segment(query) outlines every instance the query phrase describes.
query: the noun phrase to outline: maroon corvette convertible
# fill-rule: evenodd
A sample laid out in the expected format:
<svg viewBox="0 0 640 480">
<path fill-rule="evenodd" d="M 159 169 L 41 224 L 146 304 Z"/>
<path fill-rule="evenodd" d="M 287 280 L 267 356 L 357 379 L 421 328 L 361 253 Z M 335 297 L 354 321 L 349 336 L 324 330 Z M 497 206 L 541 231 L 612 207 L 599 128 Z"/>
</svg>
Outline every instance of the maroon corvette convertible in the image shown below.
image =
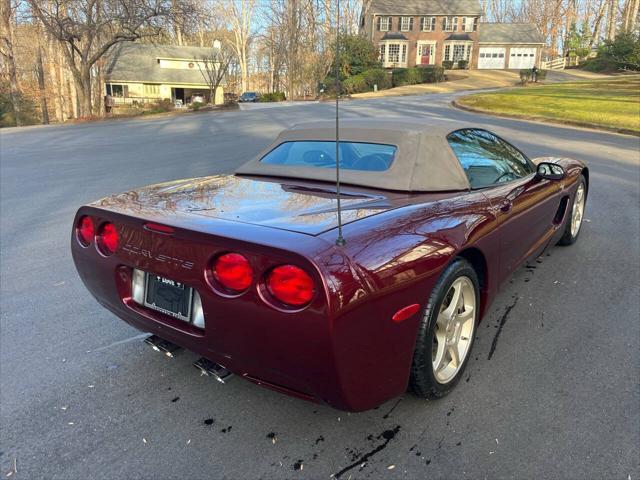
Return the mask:
<svg viewBox="0 0 640 480">
<path fill-rule="evenodd" d="M 368 410 L 405 392 L 408 386 L 419 396 L 436 399 L 448 393 L 459 380 L 469 358 L 477 326 L 504 280 L 522 264 L 557 243 L 574 244 L 580 232 L 589 184 L 589 170 L 579 161 L 563 158 L 530 159 L 506 141 L 485 129 L 451 122 L 416 123 L 393 120 L 344 120 L 341 130 L 340 159 L 343 186 L 341 196 L 345 244 L 337 243 L 336 145 L 334 124 L 320 122 L 287 129 L 265 152 L 232 175 L 175 181 L 112 196 L 78 209 L 70 242 L 76 267 L 87 288 L 103 306 L 138 329 L 152 334 L 151 344 L 170 353 L 180 346 L 202 355 L 196 366 L 222 380 L 232 373 L 277 391 L 352 411 Z"/>
</svg>

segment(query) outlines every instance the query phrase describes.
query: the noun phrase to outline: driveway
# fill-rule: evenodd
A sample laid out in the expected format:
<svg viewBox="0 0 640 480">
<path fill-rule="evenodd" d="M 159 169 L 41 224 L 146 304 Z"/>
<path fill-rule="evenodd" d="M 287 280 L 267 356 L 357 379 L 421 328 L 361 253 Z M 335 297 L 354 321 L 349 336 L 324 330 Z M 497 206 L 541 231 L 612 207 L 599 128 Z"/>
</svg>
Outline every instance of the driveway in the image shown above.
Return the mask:
<svg viewBox="0 0 640 480">
<path fill-rule="evenodd" d="M 237 378 L 226 386 L 199 375 L 191 365 L 196 356 L 184 351 L 173 360 L 152 351 L 142 343 L 143 336 L 99 306 L 85 291 L 74 269 L 69 250 L 71 222 L 78 206 L 109 194 L 167 180 L 229 172 L 265 147 L 282 128 L 297 122 L 333 117 L 331 104 L 304 104 L 272 109 L 0 131 L 1 268 L 0 365 L 0 473 L 14 479 L 213 478 L 245 479 L 268 478 L 310 479 L 335 477 L 359 479 L 488 478 L 637 479 L 640 475 L 640 351 L 640 259 L 639 248 L 640 163 L 639 138 L 475 115 L 450 108 L 451 94 L 355 101 L 343 105 L 344 117 L 406 116 L 464 120 L 484 125 L 511 140 L 530 156 L 574 156 L 590 163 L 592 187 L 581 241 L 571 248 L 557 248 L 519 272 L 507 283 L 481 326 L 469 367 L 458 389 L 441 402 L 425 402 L 409 394 L 370 412 L 351 415 L 268 391 Z"/>
<path fill-rule="evenodd" d="M 447 72 L 450 81 L 439 83 L 431 83 L 403 86 L 381 91 L 356 94 L 351 95 L 355 98 L 363 99 L 432 94 L 441 94 L 461 92 L 473 90 L 480 90 L 513 87 L 520 83 L 519 70 L 471 70 L 465 71 L 453 70 Z M 576 69 L 568 69 L 563 71 L 553 70 L 548 72 L 548 76 L 544 83 L 558 83 L 611 78 L 611 75 L 599 74 Z"/>
</svg>

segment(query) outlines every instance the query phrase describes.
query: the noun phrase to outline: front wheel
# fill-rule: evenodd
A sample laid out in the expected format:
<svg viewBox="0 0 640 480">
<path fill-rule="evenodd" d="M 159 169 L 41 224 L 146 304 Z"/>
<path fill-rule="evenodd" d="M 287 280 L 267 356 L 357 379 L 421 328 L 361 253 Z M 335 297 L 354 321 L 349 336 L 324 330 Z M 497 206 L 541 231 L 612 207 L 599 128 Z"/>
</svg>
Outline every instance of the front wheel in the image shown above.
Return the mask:
<svg viewBox="0 0 640 480">
<path fill-rule="evenodd" d="M 584 218 L 587 194 L 586 179 L 581 174 L 575 195 L 570 216 L 567 218 L 564 235 L 557 244 L 563 246 L 573 245 L 577 240 L 580 233 Z"/>
<path fill-rule="evenodd" d="M 413 390 L 418 396 L 430 399 L 441 398 L 450 392 L 459 380 L 467 364 L 474 339 L 479 313 L 480 299 L 478 278 L 474 269 L 466 260 L 459 258 L 454 261 L 444 272 L 431 293 L 419 330 L 413 360 L 410 383 Z"/>
</svg>

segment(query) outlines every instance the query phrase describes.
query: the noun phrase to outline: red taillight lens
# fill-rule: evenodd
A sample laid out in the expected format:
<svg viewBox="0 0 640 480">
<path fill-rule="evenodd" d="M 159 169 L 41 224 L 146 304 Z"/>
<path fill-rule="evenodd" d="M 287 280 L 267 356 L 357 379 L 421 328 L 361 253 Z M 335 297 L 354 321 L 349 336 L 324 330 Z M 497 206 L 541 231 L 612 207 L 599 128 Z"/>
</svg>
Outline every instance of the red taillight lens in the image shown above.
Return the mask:
<svg viewBox="0 0 640 480">
<path fill-rule="evenodd" d="M 105 223 L 101 228 L 97 236 L 98 240 L 99 247 L 103 254 L 107 255 L 111 255 L 116 251 L 119 241 L 118 233 L 114 224 L 110 223 Z"/>
<path fill-rule="evenodd" d="M 218 257 L 214 263 L 213 270 L 213 274 L 216 280 L 225 288 L 235 292 L 241 292 L 249 288 L 253 281 L 253 271 L 247 259 L 242 255 L 235 253 L 228 253 Z"/>
<path fill-rule="evenodd" d="M 80 243 L 85 247 L 90 245 L 93 239 L 94 235 L 94 226 L 93 222 L 89 216 L 85 216 L 80 219 L 77 230 L 78 238 Z"/>
<path fill-rule="evenodd" d="M 274 268 L 267 277 L 267 287 L 270 293 L 278 300 L 287 305 L 298 307 L 304 306 L 312 300 L 315 290 L 314 283 L 311 277 L 305 271 L 298 267 L 291 265 L 285 265 Z"/>
</svg>

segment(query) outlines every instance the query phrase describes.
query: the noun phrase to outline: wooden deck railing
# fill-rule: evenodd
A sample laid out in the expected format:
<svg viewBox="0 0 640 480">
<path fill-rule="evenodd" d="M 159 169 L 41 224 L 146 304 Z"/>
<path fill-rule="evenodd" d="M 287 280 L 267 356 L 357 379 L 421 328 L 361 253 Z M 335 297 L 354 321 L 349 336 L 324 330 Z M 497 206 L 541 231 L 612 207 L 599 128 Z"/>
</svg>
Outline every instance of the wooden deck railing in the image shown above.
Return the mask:
<svg viewBox="0 0 640 480">
<path fill-rule="evenodd" d="M 559 57 L 559 58 L 541 63 L 541 68 L 545 70 L 562 70 L 568 67 L 573 66 L 578 66 L 580 61 L 580 57 Z"/>
</svg>

